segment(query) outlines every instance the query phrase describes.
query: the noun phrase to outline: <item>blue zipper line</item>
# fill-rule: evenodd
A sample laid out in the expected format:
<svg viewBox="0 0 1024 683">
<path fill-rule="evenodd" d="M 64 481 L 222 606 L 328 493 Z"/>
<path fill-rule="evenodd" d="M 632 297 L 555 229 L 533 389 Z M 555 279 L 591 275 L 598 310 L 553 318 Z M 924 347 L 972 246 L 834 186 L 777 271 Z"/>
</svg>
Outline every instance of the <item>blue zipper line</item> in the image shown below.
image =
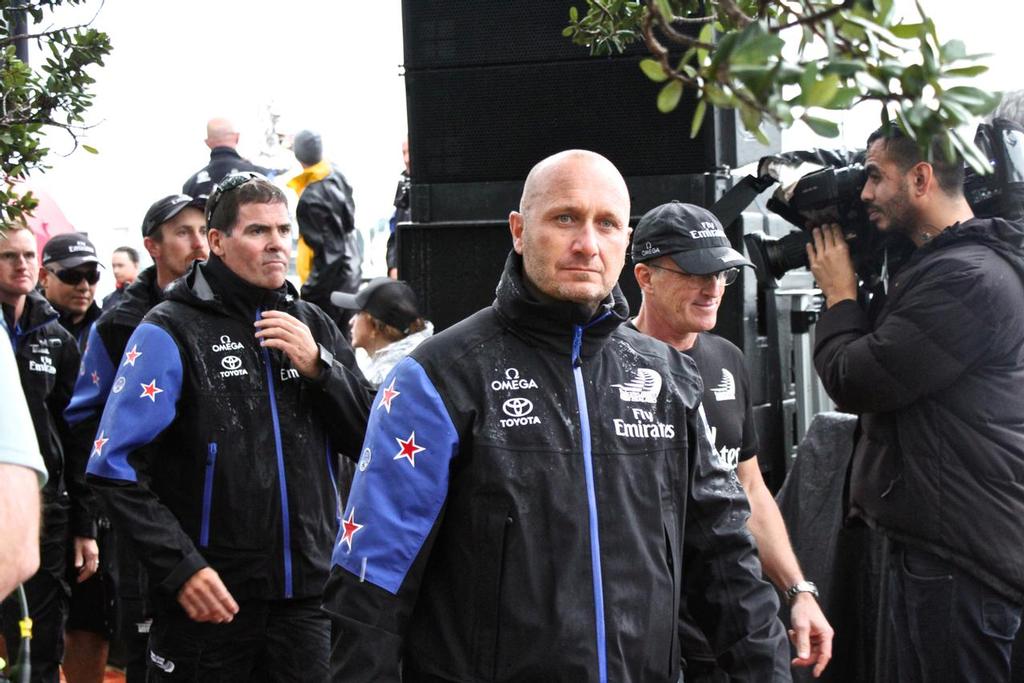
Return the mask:
<svg viewBox="0 0 1024 683">
<path fill-rule="evenodd" d="M 277 456 L 282 513 L 283 535 L 284 548 L 285 598 L 293 598 L 292 577 L 292 568 L 289 509 L 285 469 L 279 419 L 270 357 L 266 347 L 261 347 L 266 372 Z M 256 321 L 261 319 L 261 310 L 257 308 Z"/>
<path fill-rule="evenodd" d="M 203 495 L 203 503 L 200 534 L 200 543 L 201 547 L 207 547 L 209 543 L 209 535 L 210 517 L 212 501 L 213 482 L 217 452 L 217 443 L 212 441 L 209 445 L 209 451 L 206 466 Z"/>
<path fill-rule="evenodd" d="M 588 503 L 591 557 L 594 593 L 599 682 L 607 683 L 606 633 L 598 518 L 589 416 L 581 367 L 582 363 L 581 356 L 583 331 L 609 315 L 610 311 L 584 326 L 574 326 L 574 333 L 572 349 L 572 362 L 580 419 L 583 454 Z"/>
<path fill-rule="evenodd" d="M 337 486 L 337 482 L 330 444 L 329 435 L 325 434 L 325 449 L 327 466 L 335 497 L 335 511 L 337 521 L 340 525 L 342 517 L 340 494 Z"/>
</svg>

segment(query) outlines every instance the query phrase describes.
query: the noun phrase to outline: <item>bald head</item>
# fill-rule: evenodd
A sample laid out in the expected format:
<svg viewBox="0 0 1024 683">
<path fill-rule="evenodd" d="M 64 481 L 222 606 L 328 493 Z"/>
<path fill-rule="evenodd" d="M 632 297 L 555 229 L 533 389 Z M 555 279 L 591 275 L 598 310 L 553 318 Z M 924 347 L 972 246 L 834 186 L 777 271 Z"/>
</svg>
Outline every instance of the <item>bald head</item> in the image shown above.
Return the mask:
<svg viewBox="0 0 1024 683">
<path fill-rule="evenodd" d="M 609 160 L 595 153 L 581 150 L 570 150 L 549 157 L 536 165 L 526 179 L 519 211 L 512 211 L 509 218 L 514 250 L 522 255 L 525 281 L 533 291 L 554 299 L 582 304 L 593 311 L 612 290 L 623 266 L 630 230 L 628 225 L 630 204 L 625 180 Z"/>
<path fill-rule="evenodd" d="M 206 143 L 211 149 L 215 147 L 236 147 L 238 143 L 238 134 L 234 126 L 230 120 L 218 117 L 210 119 L 207 123 L 207 134 Z"/>
<path fill-rule="evenodd" d="M 550 156 L 537 163 L 530 171 L 525 182 L 519 210 L 524 215 L 528 214 L 532 205 L 561 191 L 561 179 L 567 176 L 575 176 L 592 175 L 599 178 L 615 191 L 613 199 L 623 202 L 625 214 L 628 218 L 630 205 L 628 190 L 620 171 L 605 157 L 592 151 L 575 149 L 560 152 Z"/>
</svg>

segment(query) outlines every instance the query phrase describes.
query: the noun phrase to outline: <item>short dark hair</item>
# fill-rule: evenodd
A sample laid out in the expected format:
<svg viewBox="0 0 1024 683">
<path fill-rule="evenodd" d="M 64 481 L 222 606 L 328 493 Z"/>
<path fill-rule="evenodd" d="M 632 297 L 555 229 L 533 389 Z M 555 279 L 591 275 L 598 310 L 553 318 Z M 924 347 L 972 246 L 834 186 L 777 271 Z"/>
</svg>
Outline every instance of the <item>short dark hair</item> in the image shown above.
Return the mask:
<svg viewBox="0 0 1024 683">
<path fill-rule="evenodd" d="M 207 229 L 216 229 L 230 236 L 237 219 L 239 207 L 244 204 L 272 204 L 279 203 L 287 205 L 287 199 L 282 190 L 267 180 L 260 178 L 255 178 L 233 189 L 228 190 L 220 198 L 213 212 L 208 219 Z"/>
<path fill-rule="evenodd" d="M 139 263 L 139 253 L 134 248 L 127 246 L 120 246 L 114 250 L 114 253 L 122 253 L 126 254 L 133 264 L 138 265 Z"/>
<path fill-rule="evenodd" d="M 879 128 L 870 135 L 867 142 L 868 149 L 876 142 L 881 141 L 885 152 L 897 165 L 904 174 L 918 163 L 925 162 L 932 166 L 936 180 L 944 194 L 951 197 L 963 196 L 964 166 L 963 158 L 957 153 L 953 161 L 947 160 L 946 153 L 938 143 L 931 142 L 928 159 L 923 153 L 917 142 L 906 135 L 895 124 Z"/>
</svg>

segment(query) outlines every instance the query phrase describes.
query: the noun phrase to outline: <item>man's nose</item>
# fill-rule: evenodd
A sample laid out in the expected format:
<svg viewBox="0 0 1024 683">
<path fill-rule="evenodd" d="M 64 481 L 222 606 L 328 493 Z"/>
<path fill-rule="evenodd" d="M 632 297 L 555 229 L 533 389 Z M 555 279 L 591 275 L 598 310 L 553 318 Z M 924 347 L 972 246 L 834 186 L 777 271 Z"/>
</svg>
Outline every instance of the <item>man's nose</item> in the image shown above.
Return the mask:
<svg viewBox="0 0 1024 683">
<path fill-rule="evenodd" d="M 596 225 L 587 220 L 581 227 L 577 233 L 574 240 L 573 247 L 575 251 L 591 256 L 597 254 L 599 251 Z"/>
</svg>

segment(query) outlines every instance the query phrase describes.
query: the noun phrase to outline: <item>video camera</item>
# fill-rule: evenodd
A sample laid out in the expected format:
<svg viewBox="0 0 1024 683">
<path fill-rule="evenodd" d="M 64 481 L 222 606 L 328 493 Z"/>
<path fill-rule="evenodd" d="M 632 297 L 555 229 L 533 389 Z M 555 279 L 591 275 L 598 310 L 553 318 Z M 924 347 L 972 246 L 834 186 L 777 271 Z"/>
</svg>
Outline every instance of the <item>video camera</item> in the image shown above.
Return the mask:
<svg viewBox="0 0 1024 683">
<path fill-rule="evenodd" d="M 843 229 L 858 276 L 870 287 L 882 276 L 884 265 L 888 263 L 890 268 L 908 255 L 914 249 L 908 238 L 900 234 L 882 233 L 871 225 L 860 197 L 865 181 L 862 152 L 852 155 L 818 150 L 789 153 L 763 158 L 759 164 L 759 182 L 766 187 L 772 180 L 780 184 L 766 206 L 800 229 L 781 237 L 773 237 L 757 232 L 744 237 L 750 258 L 757 267 L 757 278 L 761 286 L 770 287 L 789 270 L 807 266 L 806 245 L 811 239 L 810 227 L 828 223 L 838 223 Z M 979 124 L 974 142 L 990 161 L 993 171 L 982 176 L 968 166 L 965 174 L 964 195 L 978 217 L 1000 217 L 1010 220 L 1024 219 L 1024 127 L 1005 119 L 996 119 L 991 123 Z"/>
</svg>

